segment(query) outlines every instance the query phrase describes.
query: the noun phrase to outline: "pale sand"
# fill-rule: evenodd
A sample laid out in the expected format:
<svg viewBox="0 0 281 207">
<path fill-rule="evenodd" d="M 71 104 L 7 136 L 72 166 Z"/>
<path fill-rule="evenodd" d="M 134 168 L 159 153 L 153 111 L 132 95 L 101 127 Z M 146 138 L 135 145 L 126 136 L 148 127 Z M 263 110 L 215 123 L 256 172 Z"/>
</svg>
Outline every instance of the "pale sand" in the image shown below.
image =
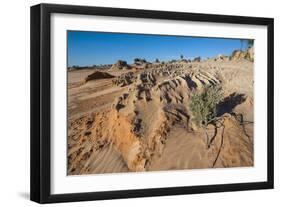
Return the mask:
<svg viewBox="0 0 281 207">
<path fill-rule="evenodd" d="M 135 171 L 175 170 L 220 167 L 234 167 L 253 166 L 253 63 L 245 60 L 229 61 L 216 61 L 211 60 L 199 63 L 180 63 L 161 66 L 156 65 L 144 70 L 103 70 L 117 77 L 130 71 L 135 74 L 136 78 L 132 83 L 122 87 L 115 85 L 111 79 L 94 80 L 84 83 L 86 77 L 95 71 L 94 69 L 68 72 L 68 116 L 69 120 L 68 141 L 68 174 L 111 173 Z M 208 132 L 210 136 L 215 135 L 211 147 L 207 150 L 204 130 L 194 126 L 188 106 L 190 93 L 194 90 L 200 90 L 204 84 L 220 84 L 224 90 L 225 102 L 223 106 L 227 110 L 222 114 L 215 134 L 215 127 L 210 124 Z M 145 77 L 137 78 L 140 73 L 146 73 Z M 243 122 L 239 121 L 243 115 Z M 229 115 L 230 112 L 237 115 Z"/>
</svg>

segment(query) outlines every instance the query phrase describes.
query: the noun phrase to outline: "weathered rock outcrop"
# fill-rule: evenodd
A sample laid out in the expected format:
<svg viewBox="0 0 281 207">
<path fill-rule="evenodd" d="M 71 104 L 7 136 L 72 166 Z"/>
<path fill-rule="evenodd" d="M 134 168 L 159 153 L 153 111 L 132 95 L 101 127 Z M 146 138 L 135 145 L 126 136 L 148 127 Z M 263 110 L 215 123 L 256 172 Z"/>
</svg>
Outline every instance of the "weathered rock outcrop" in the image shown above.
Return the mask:
<svg viewBox="0 0 281 207">
<path fill-rule="evenodd" d="M 114 78 L 113 82 L 115 85 L 123 87 L 124 86 L 130 85 L 136 78 L 136 77 L 133 72 L 127 72 L 129 73 L 125 73 L 119 76 L 115 79 Z"/>
<path fill-rule="evenodd" d="M 115 69 L 122 70 L 120 69 L 126 70 L 127 69 L 131 69 L 130 65 L 128 65 L 126 61 L 120 60 L 119 60 L 114 64 L 112 65 L 111 70 L 117 70 Z"/>
<path fill-rule="evenodd" d="M 230 60 L 241 60 L 245 59 L 251 61 L 255 60 L 254 59 L 254 49 L 255 48 L 251 47 L 249 48 L 245 51 L 237 50 L 233 51 L 232 55 L 230 56 Z"/>
</svg>

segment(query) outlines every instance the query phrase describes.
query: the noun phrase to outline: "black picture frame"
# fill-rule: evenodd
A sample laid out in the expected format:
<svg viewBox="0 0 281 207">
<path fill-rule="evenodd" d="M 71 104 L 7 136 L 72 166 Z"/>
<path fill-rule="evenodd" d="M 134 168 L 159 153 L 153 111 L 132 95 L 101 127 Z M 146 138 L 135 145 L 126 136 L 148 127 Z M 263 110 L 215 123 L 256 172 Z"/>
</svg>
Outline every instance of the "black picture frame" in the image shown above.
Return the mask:
<svg viewBox="0 0 281 207">
<path fill-rule="evenodd" d="M 274 46 L 274 19 L 268 18 L 205 14 L 144 10 L 113 8 L 47 4 L 40 4 L 31 7 L 31 34 L 30 38 L 31 46 L 31 142 L 30 162 L 31 160 L 30 189 L 30 200 L 40 203 L 46 203 L 113 199 L 140 197 L 203 193 L 249 190 L 262 189 L 272 189 L 274 185 L 274 149 L 273 145 L 274 119 L 273 97 L 274 93 L 274 73 L 273 69 L 274 65 Z M 268 79 L 267 90 L 268 94 L 267 99 L 268 108 L 267 133 L 267 182 L 255 182 L 232 184 L 226 184 L 195 186 L 143 189 L 99 192 L 91 192 L 67 194 L 50 194 L 50 172 L 51 168 L 50 157 L 51 144 L 50 142 L 51 116 L 50 112 L 51 102 L 51 95 L 50 48 L 50 15 L 53 13 L 61 13 L 91 15 L 122 17 L 147 18 L 155 19 L 174 20 L 215 23 L 226 23 L 256 25 L 262 25 L 267 26 L 267 59 L 268 57 L 267 70 Z"/>
</svg>

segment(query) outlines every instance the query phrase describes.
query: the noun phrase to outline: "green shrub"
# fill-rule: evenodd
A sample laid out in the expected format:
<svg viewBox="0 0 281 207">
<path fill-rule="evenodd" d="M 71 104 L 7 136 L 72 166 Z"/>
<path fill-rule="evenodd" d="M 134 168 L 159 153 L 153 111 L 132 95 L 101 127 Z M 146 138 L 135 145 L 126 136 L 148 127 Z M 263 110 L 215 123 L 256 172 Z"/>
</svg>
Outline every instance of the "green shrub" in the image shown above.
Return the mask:
<svg viewBox="0 0 281 207">
<path fill-rule="evenodd" d="M 217 115 L 217 113 L 216 109 L 218 104 L 222 99 L 223 95 L 221 87 L 217 86 L 209 85 L 205 87 L 204 87 L 203 91 L 193 93 L 190 98 L 189 107 L 192 113 L 194 120 L 199 127 L 204 127 L 205 133 L 206 133 L 207 143 L 207 147 L 209 148 L 210 146 L 208 134 L 206 130 L 207 130 L 207 125 L 215 119 Z"/>
</svg>

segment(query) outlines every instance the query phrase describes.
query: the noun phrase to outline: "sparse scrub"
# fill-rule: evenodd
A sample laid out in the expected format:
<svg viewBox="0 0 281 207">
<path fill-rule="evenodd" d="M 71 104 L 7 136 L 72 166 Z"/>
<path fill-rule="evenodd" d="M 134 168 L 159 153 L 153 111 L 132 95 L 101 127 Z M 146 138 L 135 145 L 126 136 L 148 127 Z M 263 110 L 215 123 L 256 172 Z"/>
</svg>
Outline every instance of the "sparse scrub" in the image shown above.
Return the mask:
<svg viewBox="0 0 281 207">
<path fill-rule="evenodd" d="M 206 86 L 202 92 L 196 92 L 192 94 L 190 100 L 189 107 L 194 117 L 194 121 L 195 121 L 197 125 L 204 128 L 206 136 L 207 143 L 207 148 L 210 148 L 210 144 L 211 145 L 207 131 L 207 127 L 209 123 L 210 123 L 216 118 L 217 114 L 216 108 L 218 104 L 222 99 L 223 95 L 221 87 L 217 86 L 210 85 Z"/>
</svg>

